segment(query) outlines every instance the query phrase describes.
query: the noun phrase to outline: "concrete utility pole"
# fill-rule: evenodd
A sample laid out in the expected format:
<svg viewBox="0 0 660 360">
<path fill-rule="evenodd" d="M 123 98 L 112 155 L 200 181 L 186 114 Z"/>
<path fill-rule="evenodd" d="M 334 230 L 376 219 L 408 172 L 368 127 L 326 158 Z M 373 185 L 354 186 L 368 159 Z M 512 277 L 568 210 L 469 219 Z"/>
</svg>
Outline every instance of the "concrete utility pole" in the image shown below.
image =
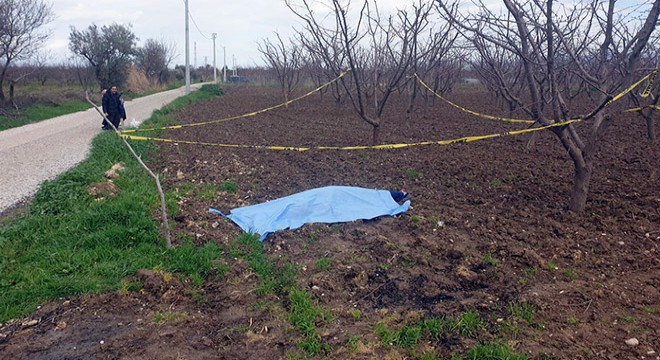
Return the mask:
<svg viewBox="0 0 660 360">
<path fill-rule="evenodd" d="M 213 33 L 212 35 L 213 41 L 213 67 L 214 83 L 217 83 L 216 63 L 216 41 L 217 33 Z"/>
<path fill-rule="evenodd" d="M 227 47 L 223 46 L 223 54 L 224 59 L 223 74 L 223 82 L 227 83 L 227 70 L 226 53 L 226 48 Z"/>
<path fill-rule="evenodd" d="M 190 94 L 190 75 L 189 52 L 189 19 L 188 0 L 185 0 L 185 59 L 185 83 L 186 81 L 185 90 L 185 94 L 188 95 Z"/>
</svg>

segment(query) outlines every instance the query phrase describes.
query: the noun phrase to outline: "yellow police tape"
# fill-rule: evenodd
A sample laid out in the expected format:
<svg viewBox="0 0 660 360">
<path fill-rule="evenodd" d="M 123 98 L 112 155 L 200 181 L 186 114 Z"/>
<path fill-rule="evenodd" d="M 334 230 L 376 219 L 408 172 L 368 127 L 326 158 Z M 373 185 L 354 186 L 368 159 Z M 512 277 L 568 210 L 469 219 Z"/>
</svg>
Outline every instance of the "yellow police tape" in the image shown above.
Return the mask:
<svg viewBox="0 0 660 360">
<path fill-rule="evenodd" d="M 133 129 L 122 131 L 122 134 L 135 133 L 140 132 L 161 130 L 176 129 L 187 127 L 203 126 L 213 124 L 225 122 L 238 119 L 250 117 L 276 109 L 285 106 L 309 96 L 319 91 L 337 81 L 351 71 L 347 70 L 334 79 L 303 95 L 277 105 L 253 112 L 212 121 L 196 123 L 177 125 L 168 126 L 155 128 Z"/>
<path fill-rule="evenodd" d="M 645 89 L 640 95 L 643 98 L 645 98 L 649 96 L 651 92 L 655 79 L 657 75 L 658 69 L 655 69 L 652 74 L 651 79 L 650 77 L 649 83 Z"/>
<path fill-rule="evenodd" d="M 473 111 L 460 106 L 443 97 L 435 91 L 428 85 L 415 73 L 413 76 L 416 77 L 420 84 L 437 97 L 443 101 L 456 108 L 467 113 L 483 118 L 493 120 L 515 123 L 528 123 L 532 124 L 537 122 L 533 120 L 516 119 L 497 117 Z M 643 97 L 648 97 L 652 88 L 658 69 L 656 69 L 651 73 L 650 73 L 620 93 L 615 96 L 605 104 L 607 106 L 617 101 L 641 84 L 641 83 L 650 78 L 649 83 L 644 91 L 639 95 Z M 593 113 L 585 117 L 586 118 L 592 117 Z M 630 110 L 639 111 L 642 109 L 637 108 L 637 110 L 632 109 Z M 653 104 L 650 108 L 656 108 Z"/>
<path fill-rule="evenodd" d="M 657 68 L 654 72 L 650 73 L 635 83 L 633 84 L 625 90 L 620 93 L 611 99 L 607 104 L 608 105 L 617 101 L 624 96 L 641 84 L 643 82 L 648 79 L 653 75 L 654 75 L 657 70 Z"/>
<path fill-rule="evenodd" d="M 648 105 L 646 106 L 638 107 L 636 108 L 632 108 L 624 111 L 629 112 L 638 112 L 648 108 L 653 109 L 660 110 L 660 105 Z"/>
<path fill-rule="evenodd" d="M 584 117 L 565 121 L 544 126 L 529 128 L 501 133 L 465 137 L 447 140 L 418 142 L 411 143 L 386 144 L 367 146 L 350 146 L 346 147 L 328 146 L 304 147 L 251 145 L 213 143 L 138 136 L 125 134 L 143 131 L 174 129 L 191 126 L 200 126 L 253 116 L 268 111 L 284 106 L 308 96 L 328 86 L 342 77 L 350 71 L 347 70 L 331 81 L 304 95 L 284 103 L 258 111 L 246 114 L 209 122 L 171 126 L 159 128 L 128 130 L 118 134 L 125 139 L 139 141 L 151 141 L 232 148 L 242 148 L 284 151 L 296 151 L 300 152 L 310 150 L 350 150 L 385 149 L 396 149 L 427 145 L 446 145 L 460 143 L 466 143 L 499 137 L 511 136 L 545 130 L 550 128 L 566 126 L 573 123 L 581 122 L 591 117 L 591 115 Z M 482 118 L 515 123 L 524 123 L 533 124 L 537 121 L 497 117 L 479 113 L 462 107 L 442 97 L 429 87 L 418 75 L 414 74 L 419 82 L 432 93 L 445 102 L 463 111 Z M 618 100 L 634 89 L 647 79 L 651 78 L 650 82 L 644 92 L 649 92 L 658 70 L 658 69 L 647 75 L 607 102 L 606 106 Z M 659 105 L 650 105 L 625 111 L 629 112 L 640 111 L 646 108 L 660 109 Z"/>
<path fill-rule="evenodd" d="M 228 144 L 188 141 L 184 140 L 178 140 L 150 137 L 137 136 L 121 134 L 120 136 L 127 140 L 144 141 L 152 141 L 182 144 L 202 145 L 229 148 L 240 148 L 257 149 L 281 151 L 296 151 L 301 152 L 309 150 L 362 150 L 375 149 L 379 150 L 386 149 L 397 149 L 417 146 L 430 145 L 446 145 L 460 143 L 466 143 L 499 137 L 512 136 L 544 130 L 555 127 L 567 126 L 572 123 L 582 122 L 580 118 L 540 127 L 512 131 L 478 136 L 471 136 L 448 140 L 430 141 L 411 143 L 387 144 L 369 146 L 350 146 L 346 147 L 328 146 L 304 147 L 278 146 L 245 145 L 239 144 Z"/>
<path fill-rule="evenodd" d="M 420 84 L 437 97 L 443 101 L 456 108 L 467 113 L 480 117 L 492 120 L 515 123 L 525 123 L 532 124 L 537 122 L 533 120 L 514 119 L 499 117 L 483 114 L 467 109 L 456 104 L 443 97 L 435 91 L 428 85 L 415 73 L 413 76 L 416 77 Z"/>
</svg>

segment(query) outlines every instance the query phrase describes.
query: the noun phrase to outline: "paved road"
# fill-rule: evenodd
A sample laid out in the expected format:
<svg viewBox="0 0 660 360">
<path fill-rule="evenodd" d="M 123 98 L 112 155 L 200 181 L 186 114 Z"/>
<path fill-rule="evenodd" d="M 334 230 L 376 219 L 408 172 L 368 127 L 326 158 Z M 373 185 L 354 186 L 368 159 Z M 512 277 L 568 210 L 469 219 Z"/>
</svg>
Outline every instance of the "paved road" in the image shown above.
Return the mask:
<svg viewBox="0 0 660 360">
<path fill-rule="evenodd" d="M 58 117 L 44 121 L 0 132 L 0 213 L 27 199 L 33 195 L 43 181 L 52 179 L 73 167 L 86 158 L 93 138 L 101 131 L 101 118 L 94 108 L 85 111 Z M 125 102 L 127 113 L 126 126 L 133 121 L 141 122 L 149 118 L 154 110 L 159 109 L 177 98 L 185 95 L 185 87 L 163 92 Z M 202 84 L 192 84 L 190 89 L 197 90 Z"/>
</svg>

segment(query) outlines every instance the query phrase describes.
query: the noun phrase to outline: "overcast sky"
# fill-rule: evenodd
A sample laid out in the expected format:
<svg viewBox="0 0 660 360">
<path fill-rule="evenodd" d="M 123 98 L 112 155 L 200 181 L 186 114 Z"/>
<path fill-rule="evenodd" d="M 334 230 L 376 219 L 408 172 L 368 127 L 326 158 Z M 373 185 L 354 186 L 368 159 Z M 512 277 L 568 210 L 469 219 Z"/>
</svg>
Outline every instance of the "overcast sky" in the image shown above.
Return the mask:
<svg viewBox="0 0 660 360">
<path fill-rule="evenodd" d="M 286 37 L 293 33 L 292 26 L 299 26 L 299 20 L 285 5 L 284 0 L 232 0 L 228 1 L 208 0 L 187 0 L 191 17 L 189 24 L 190 64 L 200 66 L 213 63 L 213 48 L 212 33 L 217 33 L 216 48 L 216 65 L 221 68 L 225 49 L 228 66 L 232 67 L 232 57 L 235 56 L 237 64 L 245 66 L 262 65 L 263 61 L 257 49 L 257 43 L 266 37 L 273 38 L 275 30 Z M 139 39 L 139 46 L 147 39 L 153 39 L 176 45 L 178 57 L 174 60 L 176 64 L 185 64 L 185 0 L 52 0 L 53 9 L 56 19 L 45 27 L 53 30 L 53 35 L 46 46 L 55 62 L 64 61 L 72 55 L 68 49 L 70 29 L 72 25 L 78 30 L 84 30 L 93 23 L 99 26 L 115 23 L 126 25 L 132 24 L 132 31 Z M 379 7 L 395 8 L 395 4 L 408 3 L 400 0 L 378 0 Z"/>
<path fill-rule="evenodd" d="M 234 56 L 238 66 L 264 65 L 256 44 L 266 37 L 274 39 L 274 31 L 278 32 L 285 38 L 292 34 L 292 27 L 300 28 L 300 21 L 285 5 L 284 0 L 189 0 L 189 11 L 191 16 L 189 24 L 190 64 L 195 67 L 213 63 L 213 48 L 212 33 L 217 33 L 216 48 L 216 65 L 222 68 L 224 51 L 226 51 L 227 66 L 232 67 Z M 133 33 L 140 39 L 138 45 L 142 45 L 145 40 L 152 39 L 175 45 L 177 55 L 174 64 L 185 64 L 185 0 L 52 0 L 55 20 L 44 27 L 54 32 L 45 47 L 49 54 L 49 59 L 55 63 L 65 62 L 72 55 L 68 49 L 70 30 L 72 26 L 79 30 L 84 30 L 93 23 L 100 26 L 116 23 L 126 25 L 131 24 Z M 412 1 L 400 0 L 377 0 L 381 11 L 390 11 Z M 648 3 L 648 0 L 641 1 L 623 0 L 618 5 Z M 484 0 L 484 3 L 492 3 L 501 5 L 502 1 Z"/>
</svg>

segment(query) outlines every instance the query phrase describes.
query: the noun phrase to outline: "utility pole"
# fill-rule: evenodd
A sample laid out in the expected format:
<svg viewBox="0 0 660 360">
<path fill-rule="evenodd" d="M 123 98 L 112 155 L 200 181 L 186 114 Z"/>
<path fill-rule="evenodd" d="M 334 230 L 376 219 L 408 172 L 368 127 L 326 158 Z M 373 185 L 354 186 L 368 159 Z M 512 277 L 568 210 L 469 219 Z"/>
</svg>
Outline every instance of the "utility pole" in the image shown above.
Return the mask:
<svg viewBox="0 0 660 360">
<path fill-rule="evenodd" d="M 213 33 L 212 35 L 213 41 L 213 67 L 214 83 L 217 83 L 216 63 L 216 41 L 217 33 Z"/>
<path fill-rule="evenodd" d="M 185 94 L 188 95 L 190 94 L 190 75 L 189 52 L 189 19 L 188 0 L 185 0 L 185 59 L 185 83 L 186 81 L 185 90 Z"/>
<path fill-rule="evenodd" d="M 197 68 L 197 46 L 196 41 L 192 44 L 194 44 L 194 56 L 193 67 L 194 69 Z"/>
<path fill-rule="evenodd" d="M 237 74 L 236 64 L 236 60 L 234 55 L 232 55 L 233 65 L 233 75 L 236 76 Z"/>
<path fill-rule="evenodd" d="M 224 61 L 223 59 L 224 64 L 223 69 L 223 82 L 226 83 L 227 81 L 227 70 L 226 53 L 226 48 L 227 47 L 223 46 L 223 55 Z"/>
</svg>

